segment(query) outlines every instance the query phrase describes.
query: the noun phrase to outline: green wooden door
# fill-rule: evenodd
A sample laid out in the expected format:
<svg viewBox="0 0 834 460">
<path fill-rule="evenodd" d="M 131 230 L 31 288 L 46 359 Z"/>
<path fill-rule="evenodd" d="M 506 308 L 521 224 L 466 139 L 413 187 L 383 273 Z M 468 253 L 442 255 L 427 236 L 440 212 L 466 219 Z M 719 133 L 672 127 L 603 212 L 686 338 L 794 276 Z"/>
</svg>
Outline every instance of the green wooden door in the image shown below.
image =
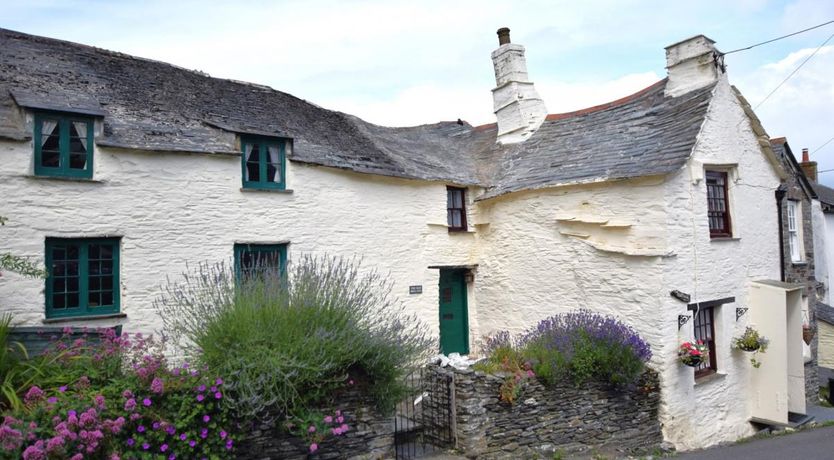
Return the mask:
<svg viewBox="0 0 834 460">
<path fill-rule="evenodd" d="M 442 354 L 447 354 L 455 352 L 462 354 L 469 354 L 469 341 L 467 300 L 465 274 L 464 270 L 440 270 L 439 295 L 440 345 Z"/>
</svg>

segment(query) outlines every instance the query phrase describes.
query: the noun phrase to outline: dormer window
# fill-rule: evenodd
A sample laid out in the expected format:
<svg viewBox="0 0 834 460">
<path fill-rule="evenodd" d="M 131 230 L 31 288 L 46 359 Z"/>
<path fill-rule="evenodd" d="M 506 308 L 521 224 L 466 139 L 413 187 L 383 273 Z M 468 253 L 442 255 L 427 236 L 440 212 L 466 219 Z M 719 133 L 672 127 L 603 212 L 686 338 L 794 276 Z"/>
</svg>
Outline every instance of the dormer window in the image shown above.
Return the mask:
<svg viewBox="0 0 834 460">
<path fill-rule="evenodd" d="M 44 176 L 84 178 L 92 178 L 93 168 L 93 134 L 94 122 L 92 118 L 68 114 L 50 113 L 36 113 L 33 138 L 35 159 L 35 175 Z"/>
<path fill-rule="evenodd" d="M 447 189 L 447 224 L 450 232 L 461 232 L 467 230 L 466 212 L 465 203 L 465 189 L 456 187 L 449 186 Z"/>
<path fill-rule="evenodd" d="M 242 155 L 242 180 L 244 188 L 278 189 L 285 190 L 285 158 L 286 140 L 278 138 L 258 137 L 248 137 L 241 137 Z"/>
</svg>

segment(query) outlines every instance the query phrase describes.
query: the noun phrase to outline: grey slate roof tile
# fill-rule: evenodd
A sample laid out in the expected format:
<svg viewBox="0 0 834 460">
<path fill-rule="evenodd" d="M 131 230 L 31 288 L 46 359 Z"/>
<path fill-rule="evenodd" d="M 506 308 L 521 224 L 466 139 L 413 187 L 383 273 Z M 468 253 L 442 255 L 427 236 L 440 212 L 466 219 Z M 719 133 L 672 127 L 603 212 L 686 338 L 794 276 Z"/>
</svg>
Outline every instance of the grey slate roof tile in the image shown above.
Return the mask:
<svg viewBox="0 0 834 460">
<path fill-rule="evenodd" d="M 237 132 L 293 138 L 292 161 L 346 169 L 363 173 L 484 186 L 488 197 L 539 187 L 663 174 L 678 170 L 690 156 L 711 99 L 712 86 L 675 98 L 664 97 L 665 80 L 623 100 L 571 114 L 551 116 L 532 137 L 522 144 L 503 146 L 497 144 L 495 126 L 478 127 L 450 122 L 402 128 L 381 127 L 340 112 L 328 110 L 282 92 L 263 86 L 215 78 L 171 65 L 78 44 L 0 29 L 0 136 L 21 141 L 27 136 L 17 106 L 98 111 L 103 115 L 104 133 L 97 140 L 98 145 L 147 150 L 239 154 L 235 142 Z"/>
</svg>

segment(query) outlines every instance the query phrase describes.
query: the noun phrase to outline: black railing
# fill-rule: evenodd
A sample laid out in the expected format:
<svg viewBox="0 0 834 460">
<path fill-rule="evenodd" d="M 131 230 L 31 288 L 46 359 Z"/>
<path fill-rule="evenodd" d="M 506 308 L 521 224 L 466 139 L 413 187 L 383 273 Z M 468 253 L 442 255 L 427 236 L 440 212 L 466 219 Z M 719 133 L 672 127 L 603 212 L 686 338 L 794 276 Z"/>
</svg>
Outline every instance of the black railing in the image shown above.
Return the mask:
<svg viewBox="0 0 834 460">
<path fill-rule="evenodd" d="M 394 445 L 397 459 L 413 459 L 422 457 L 440 448 L 454 447 L 455 402 L 454 397 L 454 378 L 452 374 L 443 372 L 435 368 L 419 368 L 407 375 L 404 382 L 407 389 L 407 396 L 397 405 L 394 421 Z"/>
</svg>

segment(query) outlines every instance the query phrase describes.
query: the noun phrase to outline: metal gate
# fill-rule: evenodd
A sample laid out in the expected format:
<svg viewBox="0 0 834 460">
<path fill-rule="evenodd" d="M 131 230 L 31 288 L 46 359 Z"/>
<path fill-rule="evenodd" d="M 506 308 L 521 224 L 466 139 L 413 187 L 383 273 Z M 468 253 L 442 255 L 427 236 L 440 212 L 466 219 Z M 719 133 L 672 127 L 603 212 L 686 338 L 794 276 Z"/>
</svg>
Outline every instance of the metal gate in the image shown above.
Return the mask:
<svg viewBox="0 0 834 460">
<path fill-rule="evenodd" d="M 434 366 L 416 369 L 405 377 L 407 395 L 397 406 L 394 418 L 394 445 L 397 459 L 412 459 L 419 458 L 433 452 L 439 448 L 450 448 L 455 446 L 455 416 L 454 375 Z"/>
</svg>

